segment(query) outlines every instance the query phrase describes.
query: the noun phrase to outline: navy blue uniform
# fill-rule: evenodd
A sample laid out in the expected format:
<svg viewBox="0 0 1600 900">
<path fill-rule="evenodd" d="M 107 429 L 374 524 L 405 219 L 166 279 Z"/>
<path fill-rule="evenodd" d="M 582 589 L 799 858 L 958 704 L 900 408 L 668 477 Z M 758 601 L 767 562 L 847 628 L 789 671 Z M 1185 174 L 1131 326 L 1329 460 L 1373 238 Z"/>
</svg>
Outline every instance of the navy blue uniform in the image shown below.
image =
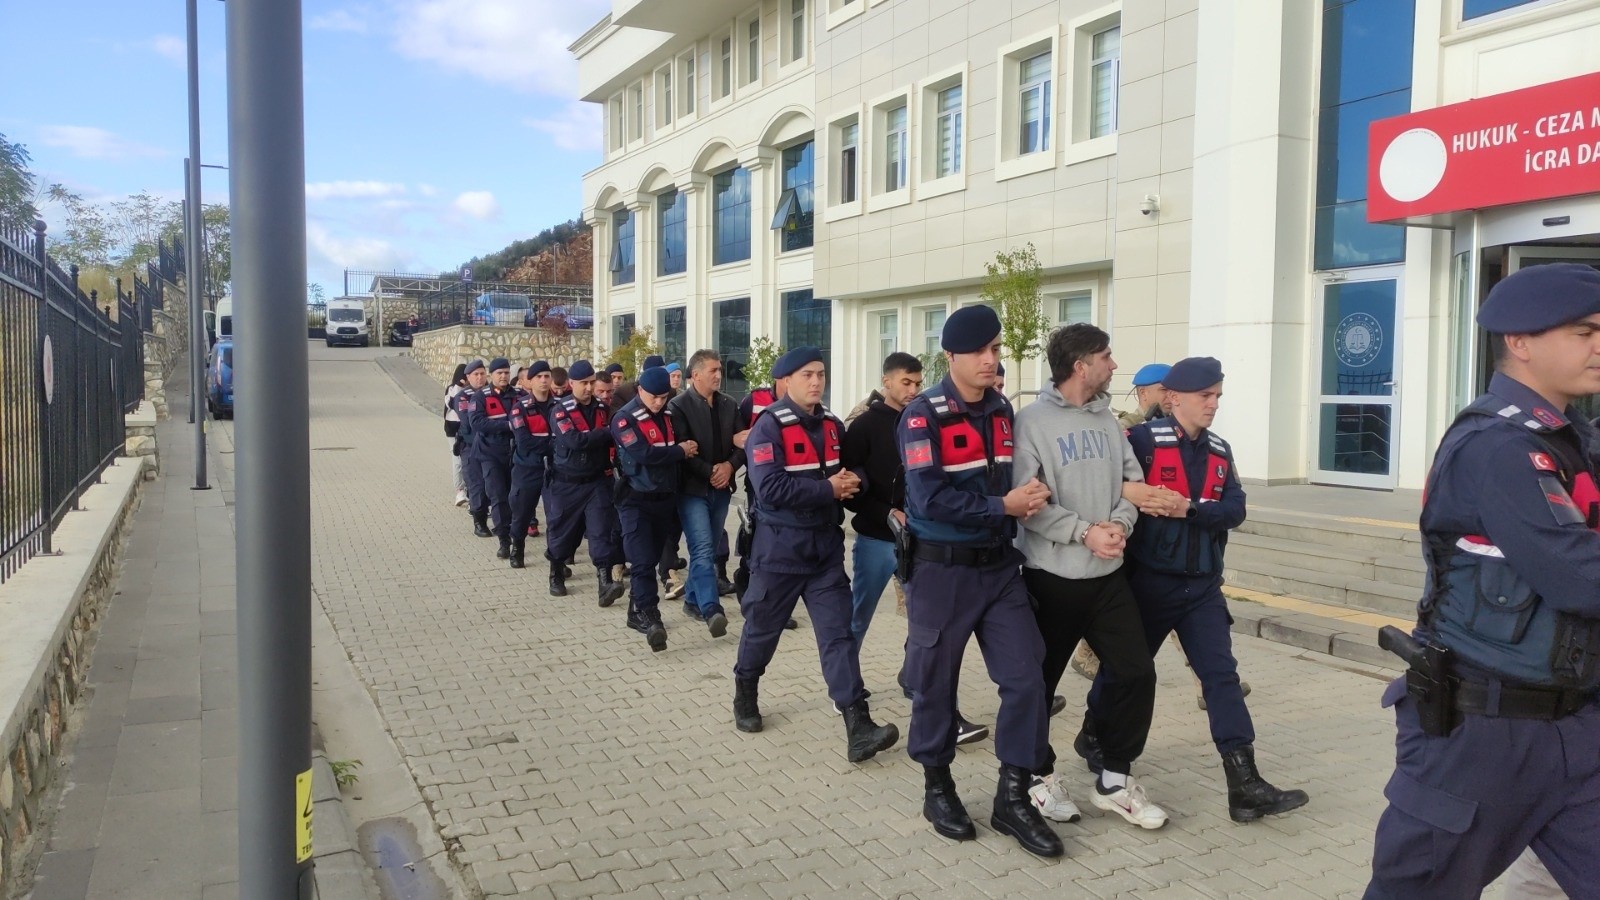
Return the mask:
<svg viewBox="0 0 1600 900">
<path fill-rule="evenodd" d="M 509 386 L 502 390 L 487 388 L 480 392 L 474 409 L 470 411 L 473 432 L 477 445 L 477 455 L 483 474 L 484 489 L 493 518 L 495 535 L 506 540 L 510 534 L 510 497 L 512 454 L 511 408 L 517 403 L 517 391 Z"/>
<path fill-rule="evenodd" d="M 955 754 L 958 679 L 965 647 L 974 633 L 1001 698 L 995 733 L 996 756 L 1004 763 L 1035 771 L 1047 757 L 1048 707 L 1043 675 L 1044 646 L 1020 572 L 1021 554 L 1014 547 L 1016 521 L 1005 514 L 1003 496 L 1011 489 L 1012 408 L 1004 396 L 990 388 L 976 405 L 963 402 L 948 376 L 931 390 L 912 400 L 901 415 L 895 434 L 904 468 L 907 524 L 920 546 L 906 587 L 908 626 L 906 676 L 914 695 L 908 753 L 923 766 L 949 766 Z"/>
<path fill-rule="evenodd" d="M 1171 417 L 1133 426 L 1127 438 L 1149 484 L 1166 487 L 1192 500 L 1187 518 L 1141 516 L 1125 550 L 1127 579 L 1138 605 L 1150 653 L 1154 656 L 1170 633 L 1176 632 L 1196 676 L 1201 681 L 1214 744 L 1222 754 L 1254 743 L 1255 737 L 1231 648 L 1231 622 L 1223 592 L 1223 555 L 1228 533 L 1246 518 L 1246 498 L 1237 477 L 1229 445 L 1209 430 L 1189 436 Z M 1103 665 L 1088 698 L 1091 718 L 1103 721 L 1112 710 L 1104 699 L 1108 686 L 1116 684 L 1116 671 Z"/>
<path fill-rule="evenodd" d="M 1424 733 L 1404 676 L 1389 686 L 1382 701 L 1396 710 L 1397 767 L 1384 792 L 1390 803 L 1377 825 L 1369 898 L 1475 898 L 1529 845 L 1571 897 L 1595 897 L 1600 876 L 1600 669 L 1600 438 L 1571 407 L 1562 412 L 1524 385 L 1502 373 L 1494 375 L 1487 394 L 1463 411 L 1446 434 L 1435 457 L 1420 522 L 1430 574 L 1415 636 L 1440 642 L 1454 653 L 1460 723 L 1445 737 Z"/>
<path fill-rule="evenodd" d="M 460 422 L 457 437 L 461 442 L 461 458 L 463 476 L 467 487 L 470 513 L 475 516 L 488 515 L 488 503 L 483 481 L 483 475 L 477 451 L 476 435 L 472 426 L 472 415 L 480 403 L 480 391 L 465 386 L 452 400 Z"/>
<path fill-rule="evenodd" d="M 630 613 L 658 618 L 659 593 L 654 575 L 669 536 L 677 529 L 676 498 L 679 465 L 687 456 L 677 443 L 671 421 L 664 406 L 659 413 L 651 413 L 637 396 L 619 411 L 610 426 L 618 455 L 618 472 L 620 501 L 618 505 L 624 554 L 628 562 L 630 582 Z"/>
<path fill-rule="evenodd" d="M 537 505 L 545 486 L 547 470 L 553 453 L 553 426 L 551 422 L 551 408 L 554 398 L 540 402 L 531 392 L 521 390 L 511 410 L 511 423 L 514 443 L 510 503 L 512 512 L 510 533 L 515 538 L 524 538 L 531 525 L 538 526 Z"/>
<path fill-rule="evenodd" d="M 592 562 L 598 566 L 614 566 L 623 560 L 617 541 L 617 514 L 613 501 L 610 475 L 613 444 L 609 410 L 596 401 L 581 405 L 570 395 L 552 400 L 553 453 L 545 495 L 548 522 L 546 558 L 554 565 L 562 565 L 574 554 L 580 541 L 586 538 Z"/>
<path fill-rule="evenodd" d="M 737 679 L 760 678 L 772 658 L 798 600 L 804 599 L 814 630 L 829 697 L 841 710 L 865 698 L 859 665 L 859 648 L 851 633 L 852 596 L 844 568 L 843 509 L 828 478 L 843 470 L 841 458 L 842 421 L 822 406 L 806 411 L 786 397 L 770 406 L 755 422 L 744 447 L 756 519 L 750 559 L 750 582 L 740 602 L 745 621 L 734 671 Z"/>
</svg>

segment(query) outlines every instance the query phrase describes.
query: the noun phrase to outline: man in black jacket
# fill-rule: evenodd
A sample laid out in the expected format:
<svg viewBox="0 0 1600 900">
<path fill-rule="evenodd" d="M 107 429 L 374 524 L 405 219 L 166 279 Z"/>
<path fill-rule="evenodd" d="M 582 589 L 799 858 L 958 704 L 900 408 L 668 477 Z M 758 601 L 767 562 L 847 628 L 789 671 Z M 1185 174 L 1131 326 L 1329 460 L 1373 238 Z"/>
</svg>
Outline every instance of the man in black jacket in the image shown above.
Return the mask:
<svg viewBox="0 0 1600 900">
<path fill-rule="evenodd" d="M 699 350 L 689 359 L 689 386 L 670 401 L 667 408 L 677 437 L 694 441 L 700 449 L 697 455 L 683 461 L 678 500 L 678 517 L 689 547 L 686 611 L 693 607 L 697 617 L 706 621 L 713 637 L 720 637 L 726 630 L 726 615 L 720 604 L 715 565 L 718 532 L 726 532 L 726 517 L 735 482 L 735 475 L 744 463 L 744 451 L 734 446 L 733 436 L 738 429 L 736 402 L 721 392 L 722 364 L 716 350 Z"/>
</svg>

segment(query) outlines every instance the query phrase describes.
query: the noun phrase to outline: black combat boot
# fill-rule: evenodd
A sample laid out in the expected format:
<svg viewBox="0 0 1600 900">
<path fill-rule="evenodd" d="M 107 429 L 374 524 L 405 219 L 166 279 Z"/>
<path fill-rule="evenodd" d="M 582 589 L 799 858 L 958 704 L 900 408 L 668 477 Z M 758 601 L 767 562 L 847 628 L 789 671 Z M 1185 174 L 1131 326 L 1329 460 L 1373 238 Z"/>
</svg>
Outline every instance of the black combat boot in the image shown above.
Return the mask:
<svg viewBox="0 0 1600 900">
<path fill-rule="evenodd" d="M 494 536 L 493 532 L 488 525 L 488 515 L 487 511 L 474 511 L 472 515 L 475 536 L 482 538 L 490 537 Z"/>
<path fill-rule="evenodd" d="M 850 762 L 857 763 L 864 761 L 893 746 L 898 741 L 899 733 L 895 724 L 877 725 L 870 717 L 867 700 L 861 699 L 842 710 L 847 734 L 847 756 Z"/>
<path fill-rule="evenodd" d="M 667 633 L 658 608 L 654 608 L 643 613 L 647 623 L 646 638 L 652 652 L 660 652 L 666 649 L 667 643 Z"/>
<path fill-rule="evenodd" d="M 960 799 L 948 766 L 925 766 L 925 799 L 923 813 L 925 819 L 931 823 L 938 834 L 957 841 L 975 840 L 976 831 L 972 821 Z"/>
<path fill-rule="evenodd" d="M 509 567 L 515 569 L 521 569 L 525 567 L 525 544 L 526 540 L 525 536 L 518 536 L 511 539 L 511 550 L 509 558 Z"/>
<path fill-rule="evenodd" d="M 753 733 L 762 731 L 763 721 L 758 705 L 758 678 L 737 678 L 733 704 L 736 728 L 742 732 Z"/>
<path fill-rule="evenodd" d="M 1304 790 L 1280 790 L 1262 778 L 1256 767 L 1253 746 L 1248 745 L 1221 754 L 1228 787 L 1229 816 L 1236 822 L 1252 822 L 1264 816 L 1284 813 L 1306 805 L 1310 799 Z"/>
<path fill-rule="evenodd" d="M 1088 769 L 1097 775 L 1101 773 L 1104 767 L 1103 752 L 1095 733 L 1090 719 L 1086 717 L 1084 723 L 1074 741 L 1073 748 L 1084 760 Z"/>
<path fill-rule="evenodd" d="M 624 591 L 623 585 L 612 578 L 611 565 L 598 565 L 597 570 L 599 601 L 599 606 L 603 608 L 610 607 L 621 596 Z"/>
<path fill-rule="evenodd" d="M 625 623 L 628 628 L 642 634 L 648 634 L 650 627 L 649 620 L 630 599 L 629 607 Z"/>
<path fill-rule="evenodd" d="M 1025 850 L 1041 857 L 1054 858 L 1064 855 L 1064 847 L 1060 838 L 1045 821 L 1027 792 L 1031 782 L 1031 773 L 1025 768 L 1002 763 L 990 825 L 998 832 L 1014 837 Z"/>
<path fill-rule="evenodd" d="M 725 597 L 734 595 L 736 592 L 736 587 L 728 576 L 725 562 L 716 564 L 716 588 L 719 596 Z"/>
<path fill-rule="evenodd" d="M 568 593 L 565 583 L 565 567 L 558 562 L 550 561 L 549 592 L 552 597 L 566 597 Z"/>
<path fill-rule="evenodd" d="M 503 535 L 499 537 L 498 548 L 496 552 L 496 558 L 501 559 L 508 559 L 510 555 L 511 540 L 509 535 Z"/>
</svg>

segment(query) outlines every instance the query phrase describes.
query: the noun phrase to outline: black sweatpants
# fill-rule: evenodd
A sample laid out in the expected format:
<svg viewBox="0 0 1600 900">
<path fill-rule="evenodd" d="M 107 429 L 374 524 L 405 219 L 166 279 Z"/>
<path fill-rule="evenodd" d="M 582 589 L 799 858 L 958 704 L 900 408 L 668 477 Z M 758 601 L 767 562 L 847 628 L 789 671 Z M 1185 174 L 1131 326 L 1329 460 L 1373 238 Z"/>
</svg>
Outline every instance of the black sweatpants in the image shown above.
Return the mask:
<svg viewBox="0 0 1600 900">
<path fill-rule="evenodd" d="M 1103 715 L 1092 722 L 1103 753 L 1106 770 L 1129 775 L 1132 762 L 1142 755 L 1152 722 L 1157 677 L 1137 604 L 1122 571 L 1089 579 L 1066 579 L 1039 569 L 1025 567 L 1022 572 L 1035 608 L 1035 616 L 1045 644 L 1044 675 L 1047 696 L 1054 696 L 1079 640 L 1086 640 L 1104 666 L 1115 672 L 1115 686 L 1104 685 Z M 1044 768 L 1034 774 L 1049 775 L 1056 757 L 1052 747 Z"/>
</svg>

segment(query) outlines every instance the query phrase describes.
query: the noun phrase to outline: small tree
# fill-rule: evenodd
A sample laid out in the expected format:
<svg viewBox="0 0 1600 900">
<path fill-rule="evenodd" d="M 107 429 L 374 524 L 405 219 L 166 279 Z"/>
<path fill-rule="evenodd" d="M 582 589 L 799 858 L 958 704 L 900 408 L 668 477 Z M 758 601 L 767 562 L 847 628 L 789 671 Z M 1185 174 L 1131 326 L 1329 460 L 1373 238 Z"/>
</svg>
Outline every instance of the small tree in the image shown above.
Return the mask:
<svg viewBox="0 0 1600 900">
<path fill-rule="evenodd" d="M 309 282 L 307 286 L 308 305 L 322 305 L 326 303 L 324 287 L 319 283 Z"/>
<path fill-rule="evenodd" d="M 1042 269 L 1031 241 L 1021 249 L 997 252 L 994 261 L 985 265 L 986 275 L 981 297 L 995 309 L 1001 321 L 1003 354 L 1015 362 L 1015 371 L 1020 375 L 1023 360 L 1037 357 L 1048 334 L 1051 322 L 1044 312 L 1041 294 Z"/>
<path fill-rule="evenodd" d="M 936 350 L 923 354 L 918 357 L 923 366 L 924 385 L 931 387 L 942 380 L 948 372 L 948 358 L 943 351 Z"/>
<path fill-rule="evenodd" d="M 596 346 L 596 355 L 601 358 L 605 365 L 616 363 L 623 367 L 624 377 L 629 380 L 636 380 L 645 358 L 662 352 L 653 337 L 653 328 L 649 325 L 632 331 L 625 342 L 615 348 L 608 350 L 601 346 Z"/>
<path fill-rule="evenodd" d="M 745 381 L 753 386 L 770 384 L 772 370 L 778 360 L 786 351 L 784 347 L 777 345 L 767 337 L 761 336 L 752 340 L 749 349 L 748 360 L 744 366 Z"/>
</svg>

